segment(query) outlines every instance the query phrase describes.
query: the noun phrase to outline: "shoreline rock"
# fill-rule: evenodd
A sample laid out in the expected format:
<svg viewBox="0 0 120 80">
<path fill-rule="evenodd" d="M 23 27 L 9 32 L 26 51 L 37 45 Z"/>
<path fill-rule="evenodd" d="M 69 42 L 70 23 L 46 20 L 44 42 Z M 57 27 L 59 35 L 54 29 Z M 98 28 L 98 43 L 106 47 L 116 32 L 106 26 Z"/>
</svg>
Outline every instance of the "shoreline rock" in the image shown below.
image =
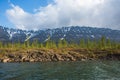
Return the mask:
<svg viewBox="0 0 120 80">
<path fill-rule="evenodd" d="M 87 53 L 87 51 L 83 51 L 85 50 L 79 52 L 73 51 L 68 51 L 65 53 L 57 53 L 53 51 L 49 51 L 35 50 L 30 50 L 32 51 L 28 51 L 23 53 L 24 52 L 18 53 L 20 52 L 8 53 L 4 54 L 2 58 L 0 58 L 0 62 L 6 63 L 9 62 L 40 62 L 55 61 L 79 61 L 94 60 L 100 60 L 98 59 L 103 60 L 120 60 L 120 53 L 116 53 L 112 54 L 106 51 L 104 51 L 104 54 L 101 50 L 101 54 L 99 50 L 98 53 L 96 52 L 92 54 L 91 53 Z"/>
</svg>

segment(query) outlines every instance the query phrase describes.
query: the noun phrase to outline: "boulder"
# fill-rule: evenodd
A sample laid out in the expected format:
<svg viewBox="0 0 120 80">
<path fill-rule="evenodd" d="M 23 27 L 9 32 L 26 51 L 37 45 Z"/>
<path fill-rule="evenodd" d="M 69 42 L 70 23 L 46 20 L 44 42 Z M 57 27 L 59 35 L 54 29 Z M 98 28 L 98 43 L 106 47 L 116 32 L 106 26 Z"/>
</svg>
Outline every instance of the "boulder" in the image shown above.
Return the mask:
<svg viewBox="0 0 120 80">
<path fill-rule="evenodd" d="M 34 59 L 30 59 L 29 62 L 35 62 L 35 60 Z"/>
<path fill-rule="evenodd" d="M 0 62 L 2 62 L 2 59 L 0 59 Z"/>
<path fill-rule="evenodd" d="M 81 61 L 86 61 L 86 59 L 81 59 Z"/>
<path fill-rule="evenodd" d="M 10 59 L 9 58 L 3 59 L 2 63 L 3 62 L 5 63 L 9 62 Z"/>
</svg>

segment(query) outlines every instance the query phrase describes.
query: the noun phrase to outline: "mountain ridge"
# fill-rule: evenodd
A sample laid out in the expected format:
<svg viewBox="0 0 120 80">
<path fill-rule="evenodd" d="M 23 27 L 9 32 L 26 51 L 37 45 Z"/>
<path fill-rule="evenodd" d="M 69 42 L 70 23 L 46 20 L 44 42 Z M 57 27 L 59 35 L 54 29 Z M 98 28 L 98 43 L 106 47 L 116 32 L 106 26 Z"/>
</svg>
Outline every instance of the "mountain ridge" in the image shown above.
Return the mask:
<svg viewBox="0 0 120 80">
<path fill-rule="evenodd" d="M 56 42 L 60 41 L 58 40 L 62 40 L 64 39 L 68 41 L 68 42 L 75 41 L 73 42 L 78 42 L 81 40 L 79 39 L 84 39 L 97 40 L 101 38 L 103 36 L 104 36 L 108 39 L 112 40 L 113 41 L 119 41 L 120 43 L 120 30 L 114 30 L 107 28 L 99 28 L 93 27 L 79 26 L 75 26 L 65 27 L 52 29 L 36 30 L 38 31 L 28 30 L 29 31 L 25 30 L 8 28 L 1 26 L 0 27 L 0 41 L 5 42 L 24 42 L 29 40 L 31 41 L 38 40 L 40 42 L 45 42 L 50 39 Z"/>
</svg>

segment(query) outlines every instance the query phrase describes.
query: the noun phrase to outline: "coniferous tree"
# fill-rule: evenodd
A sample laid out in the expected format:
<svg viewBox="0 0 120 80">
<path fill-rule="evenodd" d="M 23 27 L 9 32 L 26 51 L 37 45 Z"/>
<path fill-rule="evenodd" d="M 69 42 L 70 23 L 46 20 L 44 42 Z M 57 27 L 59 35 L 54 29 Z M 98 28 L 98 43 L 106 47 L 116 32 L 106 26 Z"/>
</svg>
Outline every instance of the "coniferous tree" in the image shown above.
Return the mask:
<svg viewBox="0 0 120 80">
<path fill-rule="evenodd" d="M 107 47 L 107 48 L 111 48 L 111 43 L 110 39 L 107 39 L 106 43 Z"/>
<path fill-rule="evenodd" d="M 39 46 L 38 40 L 37 39 L 33 40 L 33 42 L 31 43 L 31 47 L 34 48 L 38 48 Z"/>
<path fill-rule="evenodd" d="M 58 44 L 58 48 L 62 48 L 63 47 L 62 42 L 62 40 L 59 40 Z"/>
<path fill-rule="evenodd" d="M 0 48 L 3 48 L 3 45 L 1 41 L 0 44 Z"/>
<path fill-rule="evenodd" d="M 25 42 L 26 46 L 26 48 L 30 48 L 30 41 L 29 40 Z"/>
<path fill-rule="evenodd" d="M 91 47 L 91 42 L 89 38 L 87 41 L 87 45 L 86 45 L 89 50 Z"/>
<path fill-rule="evenodd" d="M 52 45 L 51 40 L 47 40 L 49 41 L 46 41 L 45 46 L 45 48 L 51 48 Z"/>
<path fill-rule="evenodd" d="M 105 49 L 106 47 L 106 39 L 103 35 L 101 38 L 101 43 L 102 49 Z"/>
<path fill-rule="evenodd" d="M 55 42 L 53 40 L 52 42 L 52 48 L 57 48 L 57 46 Z"/>
<path fill-rule="evenodd" d="M 62 43 L 63 47 L 67 47 L 67 43 L 68 44 L 66 40 L 64 39 L 63 38 Z"/>
<path fill-rule="evenodd" d="M 44 48 L 44 47 L 43 43 L 39 43 L 39 48 Z"/>
<path fill-rule="evenodd" d="M 73 45 L 75 44 L 74 41 L 70 41 L 72 42 L 69 42 L 68 47 L 72 48 L 76 47 Z"/>
<path fill-rule="evenodd" d="M 80 41 L 80 48 L 85 48 L 85 41 L 86 40 L 82 39 Z"/>
</svg>

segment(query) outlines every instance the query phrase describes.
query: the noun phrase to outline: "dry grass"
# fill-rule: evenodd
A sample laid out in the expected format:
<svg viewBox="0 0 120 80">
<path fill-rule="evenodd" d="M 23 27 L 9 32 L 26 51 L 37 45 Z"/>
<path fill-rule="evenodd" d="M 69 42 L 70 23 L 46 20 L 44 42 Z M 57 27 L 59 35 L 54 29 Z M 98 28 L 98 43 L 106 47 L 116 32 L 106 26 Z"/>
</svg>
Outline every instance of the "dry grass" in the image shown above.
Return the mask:
<svg viewBox="0 0 120 80">
<path fill-rule="evenodd" d="M 66 54 L 71 51 L 71 52 L 75 52 L 81 54 L 86 55 L 90 57 L 96 57 L 100 55 L 102 56 L 103 54 L 103 56 L 109 53 L 110 54 L 120 54 L 120 49 L 102 49 L 104 50 L 100 49 L 95 49 L 91 50 L 91 49 L 77 48 L 58 48 L 60 49 L 54 48 L 49 49 L 45 48 L 26 48 L 24 49 L 20 48 L 22 49 L 18 48 L 13 49 L 15 48 L 1 48 L 0 51 L 0 56 L 1 58 L 4 54 L 9 53 L 17 54 L 17 53 L 21 54 L 19 53 L 24 54 L 26 54 L 29 50 L 29 52 L 33 51 L 31 52 L 38 51 L 42 51 L 48 53 L 48 52 L 53 53 L 62 54 Z"/>
</svg>

